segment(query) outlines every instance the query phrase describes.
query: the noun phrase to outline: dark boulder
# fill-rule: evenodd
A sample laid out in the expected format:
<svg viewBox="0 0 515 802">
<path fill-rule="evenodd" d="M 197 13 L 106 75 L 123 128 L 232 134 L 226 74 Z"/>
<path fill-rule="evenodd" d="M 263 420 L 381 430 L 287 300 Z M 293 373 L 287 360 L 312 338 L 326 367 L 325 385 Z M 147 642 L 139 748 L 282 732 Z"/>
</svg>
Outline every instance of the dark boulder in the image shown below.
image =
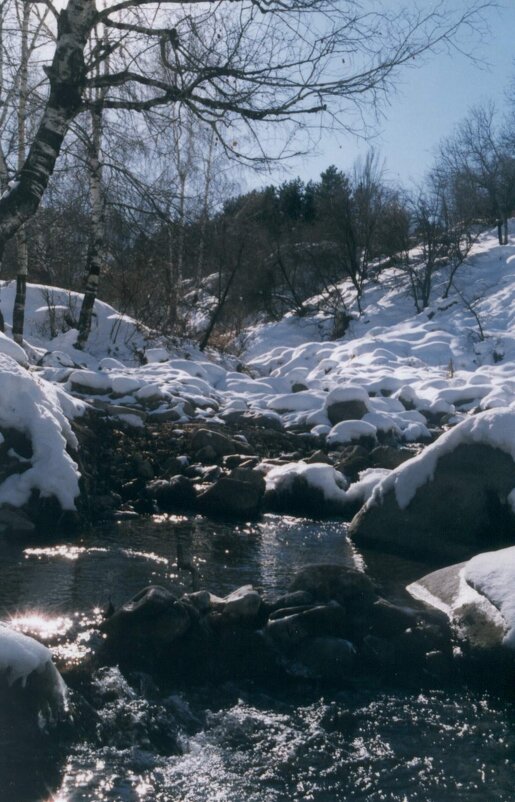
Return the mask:
<svg viewBox="0 0 515 802">
<path fill-rule="evenodd" d="M 262 501 L 264 493 L 264 483 L 261 477 L 247 481 L 247 475 L 256 473 L 252 471 L 245 471 L 246 476 L 245 480 L 229 477 L 222 477 L 198 496 L 198 508 L 202 513 L 219 517 L 235 518 L 242 520 L 250 520 L 255 518 L 260 514 Z"/>
<path fill-rule="evenodd" d="M 366 402 L 358 399 L 340 401 L 336 400 L 328 405 L 326 411 L 327 416 L 330 422 L 333 426 L 340 422 L 350 420 L 359 420 L 369 411 Z"/>
<path fill-rule="evenodd" d="M 102 629 L 106 637 L 100 652 L 100 659 L 134 668 L 145 668 L 149 670 L 158 670 L 161 665 L 169 665 L 176 642 L 184 636 L 198 619 L 198 614 L 193 606 L 179 600 L 169 591 L 159 586 L 151 586 L 141 591 L 103 623 Z"/>
<path fill-rule="evenodd" d="M 362 572 L 343 565 L 325 564 L 313 564 L 301 568 L 296 574 L 289 588 L 290 592 L 299 591 L 308 592 L 315 600 L 326 602 L 333 600 L 337 602 L 353 615 L 370 609 L 377 597 L 371 580 Z"/>
<path fill-rule="evenodd" d="M 357 545 L 400 554 L 420 560 L 428 559 L 433 565 L 462 560 L 482 551 L 515 542 L 515 519 L 508 502 L 508 497 L 515 486 L 515 463 L 509 454 L 489 445 L 462 443 L 449 453 L 445 453 L 428 472 L 428 479 L 416 489 L 409 503 L 399 506 L 396 487 L 402 481 L 409 484 L 413 463 L 408 461 L 384 481 L 384 492 L 381 484 L 373 498 L 361 509 L 350 524 L 349 534 Z M 430 460 L 437 441 L 418 458 L 415 468 L 420 471 L 424 458 Z"/>
<path fill-rule="evenodd" d="M 198 452 L 207 448 L 211 449 L 216 458 L 220 458 L 226 456 L 237 453 L 246 454 L 251 454 L 251 449 L 249 445 L 239 440 L 237 440 L 219 432 L 209 429 L 202 428 L 197 430 L 193 436 L 191 442 L 191 448 L 193 452 Z"/>
<path fill-rule="evenodd" d="M 196 502 L 197 494 L 194 483 L 190 479 L 180 474 L 168 480 L 161 479 L 150 482 L 146 485 L 146 491 L 148 496 L 155 500 L 160 510 L 164 512 L 172 512 L 176 510 L 181 510 L 194 509 Z"/>
<path fill-rule="evenodd" d="M 273 619 L 268 621 L 264 631 L 266 637 L 280 650 L 286 653 L 290 652 L 306 639 L 318 636 L 345 636 L 348 631 L 348 621 L 345 610 L 342 606 L 334 601 L 324 605 L 317 605 L 299 612 L 287 611 L 283 617 Z"/>
<path fill-rule="evenodd" d="M 295 656 L 296 662 L 301 664 L 301 673 L 313 678 L 329 681 L 337 681 L 343 679 L 351 673 L 354 667 L 356 652 L 354 645 L 348 640 L 335 637 L 316 637 L 303 642 L 300 646 Z"/>
</svg>

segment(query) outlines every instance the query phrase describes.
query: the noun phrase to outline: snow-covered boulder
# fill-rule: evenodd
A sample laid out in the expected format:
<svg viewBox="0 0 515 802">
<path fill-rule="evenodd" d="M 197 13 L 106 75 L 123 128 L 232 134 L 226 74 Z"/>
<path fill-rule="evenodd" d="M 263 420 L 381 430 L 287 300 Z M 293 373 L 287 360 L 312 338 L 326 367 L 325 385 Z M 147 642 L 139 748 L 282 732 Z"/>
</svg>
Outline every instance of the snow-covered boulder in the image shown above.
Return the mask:
<svg viewBox="0 0 515 802">
<path fill-rule="evenodd" d="M 28 365 L 28 359 L 25 350 L 2 332 L 0 332 L 0 353 L 13 359 L 21 365 L 26 366 Z"/>
<path fill-rule="evenodd" d="M 370 498 L 351 523 L 350 534 L 356 544 L 442 562 L 467 558 L 489 547 L 515 541 L 515 519 L 513 511 L 515 480 L 515 413 L 513 409 L 491 410 L 468 418 L 446 433 L 420 454 L 391 472 L 375 489 Z"/>
<path fill-rule="evenodd" d="M 373 445 L 376 443 L 377 428 L 373 423 L 363 420 L 344 420 L 333 426 L 327 436 L 327 442 L 328 446 L 333 447 L 340 445 L 347 445 L 353 443 L 365 443 Z"/>
<path fill-rule="evenodd" d="M 268 472 L 266 476 L 265 506 L 270 510 L 298 515 L 308 515 L 314 517 L 325 517 L 335 514 L 342 514 L 348 503 L 346 491 L 348 483 L 344 475 L 326 463 L 317 463 L 293 462 L 273 467 Z"/>
<path fill-rule="evenodd" d="M 53 664 L 50 651 L 39 642 L 0 623 L 0 730 L 2 734 L 2 747 L 23 747 L 28 740 L 36 740 L 54 728 L 66 716 L 66 687 L 59 673 Z"/>
<path fill-rule="evenodd" d="M 474 651 L 502 647 L 515 652 L 515 546 L 500 550 L 479 554 L 469 560 L 432 573 L 409 585 L 407 590 L 415 598 L 443 611 L 447 614 L 459 637 Z"/>
<path fill-rule="evenodd" d="M 338 387 L 332 390 L 328 395 L 325 401 L 325 412 L 329 420 L 333 426 L 342 421 L 361 419 L 370 409 L 368 394 L 364 388 L 360 386 L 349 386 L 345 387 Z"/>
<path fill-rule="evenodd" d="M 29 446 L 26 454 L 12 447 L 2 459 L 8 458 L 19 464 L 18 468 L 2 478 L 0 485 L 0 506 L 20 507 L 29 502 L 34 491 L 42 498 L 55 498 L 62 510 L 75 510 L 75 499 L 79 494 L 79 475 L 77 466 L 67 452 L 67 447 L 76 448 L 77 442 L 68 418 L 80 413 L 84 407 L 80 401 L 75 402 L 59 388 L 22 368 L 13 358 L 0 353 L 0 432 L 4 432 L 0 446 L 4 440 L 8 443 L 13 430 L 19 433 Z"/>
</svg>

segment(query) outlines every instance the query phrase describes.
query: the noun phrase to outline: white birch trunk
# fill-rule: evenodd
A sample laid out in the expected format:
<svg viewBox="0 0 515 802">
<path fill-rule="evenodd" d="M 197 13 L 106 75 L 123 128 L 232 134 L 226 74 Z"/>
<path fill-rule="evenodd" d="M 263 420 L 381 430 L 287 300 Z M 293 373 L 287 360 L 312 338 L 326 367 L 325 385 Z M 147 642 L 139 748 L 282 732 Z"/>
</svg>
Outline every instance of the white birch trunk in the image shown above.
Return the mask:
<svg viewBox="0 0 515 802">
<path fill-rule="evenodd" d="M 17 171 L 20 172 L 23 167 L 26 155 L 26 124 L 28 93 L 29 45 L 29 26 L 31 11 L 30 3 L 23 3 L 20 21 L 21 45 L 19 75 L 19 96 L 17 112 L 17 133 L 18 137 L 17 150 Z M 16 234 L 17 256 L 17 269 L 16 292 L 13 313 L 12 335 L 15 342 L 22 346 L 23 342 L 26 293 L 26 286 L 28 274 L 28 245 L 26 228 L 21 227 Z"/>
</svg>

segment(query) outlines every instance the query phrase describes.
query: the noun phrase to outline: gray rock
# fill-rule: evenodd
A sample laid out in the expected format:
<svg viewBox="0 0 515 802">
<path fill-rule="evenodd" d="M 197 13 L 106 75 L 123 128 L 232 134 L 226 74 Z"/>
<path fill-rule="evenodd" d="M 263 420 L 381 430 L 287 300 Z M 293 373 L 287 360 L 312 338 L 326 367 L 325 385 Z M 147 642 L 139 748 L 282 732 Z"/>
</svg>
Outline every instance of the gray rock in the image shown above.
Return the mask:
<svg viewBox="0 0 515 802">
<path fill-rule="evenodd" d="M 277 413 L 271 412 L 266 413 L 252 410 L 245 411 L 231 410 L 220 415 L 227 423 L 248 426 L 252 426 L 263 429 L 269 429 L 275 431 L 282 431 L 284 427 L 281 418 Z"/>
<path fill-rule="evenodd" d="M 289 591 L 304 591 L 310 593 L 315 600 L 324 602 L 335 600 L 353 613 L 369 609 L 377 597 L 372 582 L 364 573 L 343 565 L 325 564 L 313 564 L 301 568 L 296 574 L 290 586 Z"/>
<path fill-rule="evenodd" d="M 232 454 L 223 458 L 223 464 L 227 469 L 232 470 L 239 467 L 248 460 L 248 456 L 239 454 Z"/>
<path fill-rule="evenodd" d="M 250 585 L 246 585 L 234 591 L 223 599 L 223 615 L 228 618 L 235 619 L 243 619 L 254 618 L 258 614 L 262 601 L 259 593 Z"/>
<path fill-rule="evenodd" d="M 45 662 L 44 647 L 28 636 L 18 635 L 18 640 L 13 643 L 8 637 L 8 627 L 0 627 L 0 652 L 5 656 L 4 664 L 0 670 L 0 730 L 2 734 L 2 756 L 4 760 L 6 750 L 22 750 L 29 744 L 35 744 L 51 734 L 54 729 L 68 718 L 66 694 L 66 687 L 49 654 Z M 16 673 L 16 665 L 30 663 L 26 656 L 34 649 L 41 650 L 40 663 L 36 668 L 37 657 L 34 661 L 33 670 L 22 676 Z M 3 638 L 7 638 L 7 652 L 3 651 Z"/>
<path fill-rule="evenodd" d="M 294 658 L 301 663 L 310 677 L 326 680 L 338 680 L 351 673 L 355 660 L 356 650 L 352 643 L 345 639 L 334 637 L 318 637 L 302 642 Z"/>
<path fill-rule="evenodd" d="M 313 599 L 312 595 L 304 591 L 297 591 L 285 594 L 271 602 L 268 605 L 269 610 L 271 611 L 309 605 L 313 603 Z"/>
<path fill-rule="evenodd" d="M 214 430 L 201 428 L 197 430 L 193 436 L 191 443 L 192 451 L 196 452 L 208 447 L 211 448 L 217 457 L 227 456 L 235 453 L 250 454 L 252 449 L 246 444 Z"/>
<path fill-rule="evenodd" d="M 176 510 L 192 509 L 195 505 L 197 496 L 197 492 L 194 484 L 191 480 L 180 474 L 172 477 L 170 480 L 156 480 L 149 482 L 146 486 L 146 491 L 148 495 L 156 501 L 161 511 L 168 512 L 172 512 Z"/>
<path fill-rule="evenodd" d="M 35 531 L 35 525 L 25 513 L 21 510 L 15 510 L 10 508 L 2 507 L 0 510 L 0 534 L 29 535 Z"/>
<path fill-rule="evenodd" d="M 351 420 L 359 420 L 368 412 L 368 408 L 365 402 L 358 399 L 345 401 L 336 401 L 328 405 L 326 412 L 328 418 L 333 426 L 342 421 Z"/>
<path fill-rule="evenodd" d="M 338 602 L 330 602 L 324 605 L 317 605 L 297 613 L 293 612 L 280 618 L 269 620 L 265 628 L 265 636 L 275 644 L 282 651 L 289 652 L 300 643 L 307 638 L 320 635 L 337 637 L 347 634 L 349 625 L 345 610 Z"/>
<path fill-rule="evenodd" d="M 370 459 L 372 467 L 376 467 L 390 469 L 394 469 L 416 455 L 417 451 L 406 448 L 396 448 L 390 445 L 382 445 L 373 449 L 370 455 Z"/>
<path fill-rule="evenodd" d="M 198 496 L 198 505 L 201 512 L 211 515 L 244 519 L 252 519 L 259 515 L 263 496 L 263 489 L 255 482 L 242 481 L 227 477 L 222 477 Z"/>
<path fill-rule="evenodd" d="M 486 445 L 472 444 L 461 444 L 451 453 L 443 455 L 437 463 L 431 480 L 419 487 L 410 503 L 403 510 L 399 507 L 393 487 L 382 496 L 382 503 L 366 504 L 350 523 L 349 535 L 358 546 L 373 547 L 422 560 L 428 558 L 433 564 L 465 559 L 479 552 L 515 541 L 515 522 L 506 499 L 515 485 L 515 464 L 511 457 L 503 451 Z M 411 466 L 409 462 L 398 470 L 410 470 Z"/>
<path fill-rule="evenodd" d="M 354 445 L 350 446 L 345 446 L 339 449 L 339 452 L 334 452 L 335 462 L 335 468 L 348 477 L 354 480 L 358 478 L 358 474 L 371 466 L 370 450 L 360 445 Z"/>
<path fill-rule="evenodd" d="M 154 477 L 154 470 L 149 460 L 144 457 L 140 454 L 135 454 L 133 458 L 133 463 L 135 475 L 140 478 L 146 480 L 152 480 Z"/>
<path fill-rule="evenodd" d="M 348 512 L 350 505 L 345 499 L 328 499 L 321 488 L 310 482 L 301 474 L 297 475 L 292 474 L 287 481 L 276 487 L 267 489 L 264 498 L 265 508 L 270 511 L 285 514 L 322 519 L 338 515 L 345 516 Z M 279 460 L 268 460 L 269 463 L 282 464 Z M 346 480 L 342 475 L 341 484 L 346 487 Z"/>
<path fill-rule="evenodd" d="M 217 451 L 214 447 L 210 445 L 206 445 L 195 452 L 196 459 L 200 462 L 204 464 L 211 464 L 215 463 L 219 459 L 219 455 Z"/>
<path fill-rule="evenodd" d="M 151 586 L 141 591 L 103 623 L 102 629 L 106 636 L 101 649 L 101 657 L 111 662 L 117 662 L 123 665 L 151 667 L 156 670 L 161 659 L 169 656 L 172 645 L 188 632 L 198 614 L 191 605 L 179 600 L 169 591 L 159 586 Z"/>
<path fill-rule="evenodd" d="M 148 414 L 148 421 L 151 423 L 158 422 L 156 423 L 167 422 L 176 422 L 182 417 L 180 412 L 173 408 L 169 408 L 167 409 L 158 409 L 153 411 Z"/>
<path fill-rule="evenodd" d="M 135 416 L 144 422 L 146 421 L 148 416 L 146 412 L 138 408 L 132 406 L 115 404 L 108 404 L 105 408 L 105 412 L 110 416 L 131 415 Z"/>
<path fill-rule="evenodd" d="M 304 458 L 304 461 L 309 464 L 323 463 L 328 464 L 332 464 L 331 460 L 325 452 L 321 450 L 318 450 L 313 452 L 310 456 Z"/>
<path fill-rule="evenodd" d="M 390 639 L 369 634 L 364 637 L 361 646 L 360 655 L 364 662 L 375 670 L 383 672 L 390 672 L 394 669 L 396 662 L 395 648 Z"/>
<path fill-rule="evenodd" d="M 503 639 L 507 630 L 507 624 L 500 612 L 488 599 L 468 585 L 461 574 L 466 563 L 462 562 L 433 572 L 410 584 L 406 589 L 413 597 L 445 613 L 458 637 L 463 642 L 474 652 L 494 649 L 503 647 Z"/>
<path fill-rule="evenodd" d="M 261 472 L 250 468 L 236 467 L 231 472 L 229 478 L 239 482 L 243 482 L 251 485 L 255 487 L 261 495 L 264 494 L 266 485 L 264 477 Z"/>
<path fill-rule="evenodd" d="M 216 604 L 223 603 L 223 600 L 215 596 L 206 590 L 202 590 L 186 594 L 181 598 L 192 605 L 202 614 L 208 613 Z"/>
</svg>

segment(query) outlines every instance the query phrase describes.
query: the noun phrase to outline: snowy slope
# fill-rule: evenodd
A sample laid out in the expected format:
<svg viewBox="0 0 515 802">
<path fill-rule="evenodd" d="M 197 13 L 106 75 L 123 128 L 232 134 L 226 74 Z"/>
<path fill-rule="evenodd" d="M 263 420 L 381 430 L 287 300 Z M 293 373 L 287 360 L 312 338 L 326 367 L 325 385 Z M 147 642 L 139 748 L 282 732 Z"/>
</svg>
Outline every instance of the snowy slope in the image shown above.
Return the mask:
<svg viewBox="0 0 515 802">
<path fill-rule="evenodd" d="M 228 412 L 255 411 L 282 421 L 284 426 L 308 429 L 336 446 L 387 432 L 400 443 L 428 440 L 435 420 L 448 426 L 459 422 L 475 411 L 515 406 L 515 221 L 511 221 L 509 245 L 499 247 L 494 231 L 483 235 L 456 276 L 457 291 L 441 298 L 448 279 L 445 268 L 435 279 L 431 307 L 416 315 L 406 279 L 399 270 L 389 269 L 366 287 L 362 315 L 352 321 L 344 339 L 329 341 L 332 322 L 328 316 L 285 317 L 281 322 L 258 326 L 246 332 L 248 371 L 231 370 L 227 362 L 215 362 L 193 348 L 170 349 L 143 326 L 104 303 L 96 302 L 93 330 L 85 353 L 72 348 L 77 332 L 65 328 L 70 306 L 76 319 L 81 295 L 30 284 L 27 292 L 26 354 L 11 341 L 9 325 L 14 297 L 14 283 L 1 287 L 0 304 L 7 323 L 6 336 L 0 336 L 0 352 L 11 362 L 0 364 L 0 390 L 13 387 L 13 360 L 22 365 L 33 363 L 29 373 L 20 366 L 31 401 L 26 408 L 40 408 L 38 392 L 44 396 L 47 409 L 55 412 L 51 449 L 63 451 L 67 436 L 63 421 L 91 405 L 138 427 L 150 420 L 223 419 Z M 362 400 L 367 412 L 358 421 L 331 426 L 329 404 L 340 399 Z M 37 438 L 28 421 L 14 420 L 9 407 L 12 389 L 0 393 L 0 425 L 15 425 Z M 19 504 L 24 493 L 7 493 L 0 485 L 0 497 Z M 71 482 L 61 498 L 68 508 L 74 488 Z M 45 492 L 41 476 L 34 486 Z M 71 463 L 64 460 L 61 466 L 68 471 Z M 351 299 L 351 288 L 342 288 Z"/>
</svg>

